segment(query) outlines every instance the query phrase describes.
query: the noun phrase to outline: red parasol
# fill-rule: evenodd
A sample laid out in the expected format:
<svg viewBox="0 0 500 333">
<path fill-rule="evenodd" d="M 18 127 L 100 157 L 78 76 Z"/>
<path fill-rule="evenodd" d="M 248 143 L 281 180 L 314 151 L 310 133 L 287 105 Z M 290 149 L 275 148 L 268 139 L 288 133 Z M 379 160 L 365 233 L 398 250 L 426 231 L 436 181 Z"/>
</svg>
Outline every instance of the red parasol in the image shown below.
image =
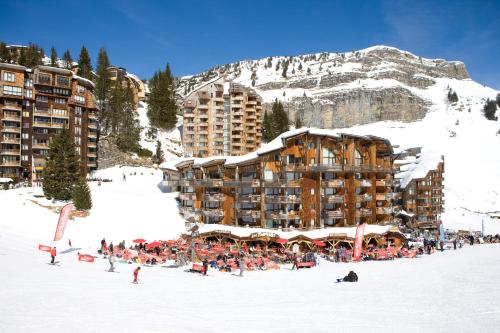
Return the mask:
<svg viewBox="0 0 500 333">
<path fill-rule="evenodd" d="M 323 247 L 327 245 L 322 241 L 318 240 L 313 240 L 313 244 L 319 247 Z"/>
<path fill-rule="evenodd" d="M 144 243 L 147 241 L 144 239 L 136 239 L 132 241 L 135 243 Z"/>
<path fill-rule="evenodd" d="M 289 241 L 287 239 L 279 238 L 274 241 L 277 243 L 281 244 L 285 244 Z"/>
<path fill-rule="evenodd" d="M 149 248 L 149 249 L 158 247 L 162 245 L 160 242 L 156 242 L 157 241 L 147 244 L 147 248 Z"/>
</svg>

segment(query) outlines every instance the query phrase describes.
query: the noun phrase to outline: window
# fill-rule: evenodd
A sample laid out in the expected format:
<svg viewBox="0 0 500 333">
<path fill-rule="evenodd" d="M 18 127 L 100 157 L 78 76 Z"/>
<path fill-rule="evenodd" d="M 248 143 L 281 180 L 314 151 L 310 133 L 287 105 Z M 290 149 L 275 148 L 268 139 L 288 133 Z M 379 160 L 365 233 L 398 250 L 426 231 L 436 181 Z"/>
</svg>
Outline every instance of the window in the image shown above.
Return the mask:
<svg viewBox="0 0 500 333">
<path fill-rule="evenodd" d="M 68 77 L 60 76 L 58 76 L 56 77 L 57 85 L 62 86 L 68 87 L 70 82 Z"/>
<path fill-rule="evenodd" d="M 28 161 L 29 156 L 27 155 L 23 155 L 21 156 L 22 160 L 23 161 Z"/>
<path fill-rule="evenodd" d="M 30 123 L 23 123 L 23 128 L 25 129 L 29 129 L 30 127 Z"/>
<path fill-rule="evenodd" d="M 66 104 L 66 99 L 62 98 L 55 98 L 54 101 L 56 104 Z"/>
<path fill-rule="evenodd" d="M 33 86 L 33 80 L 28 78 L 26 79 L 25 80 L 25 87 L 30 88 L 34 87 Z"/>
<path fill-rule="evenodd" d="M 63 109 L 53 109 L 52 111 L 52 115 L 55 116 L 61 116 L 66 117 L 68 115 L 68 111 Z"/>
<path fill-rule="evenodd" d="M 70 95 L 70 91 L 67 89 L 58 88 L 54 88 L 54 92 L 55 94 L 64 95 Z"/>
<path fill-rule="evenodd" d="M 85 104 L 85 98 L 81 96 L 76 95 L 75 97 L 74 95 L 74 98 L 75 102 L 81 104 Z"/>
<path fill-rule="evenodd" d="M 38 75 L 38 82 L 40 83 L 51 84 L 51 78 L 52 78 L 50 74 L 47 74 L 41 73 L 39 74 Z"/>
<path fill-rule="evenodd" d="M 22 139 L 29 139 L 29 134 L 27 133 L 22 133 Z"/>
<path fill-rule="evenodd" d="M 8 95 L 18 96 L 22 96 L 22 88 L 20 87 L 10 86 L 4 85 L 3 88 L 3 94 Z"/>
<path fill-rule="evenodd" d="M 74 110 L 75 110 L 75 115 L 80 116 L 82 115 L 82 108 L 77 106 Z"/>
<path fill-rule="evenodd" d="M 85 92 L 85 87 L 81 86 L 82 85 L 77 85 L 77 93 L 82 94 L 86 93 Z"/>
<path fill-rule="evenodd" d="M 329 149 L 327 148 L 323 148 L 322 164 L 325 165 L 334 165 L 335 163 L 335 156 L 333 152 Z"/>
<path fill-rule="evenodd" d="M 46 103 L 48 102 L 48 98 L 47 96 L 43 96 L 37 95 L 36 97 L 36 101 L 38 102 L 42 102 Z"/>
<path fill-rule="evenodd" d="M 25 97 L 28 98 L 33 98 L 33 93 L 32 89 L 25 89 Z"/>
<path fill-rule="evenodd" d="M 11 72 L 8 72 L 4 71 L 3 74 L 3 81 L 10 82 L 15 82 L 15 74 Z"/>
<path fill-rule="evenodd" d="M 362 157 L 360 152 L 356 149 L 355 152 L 355 166 L 361 166 L 362 164 Z"/>
<path fill-rule="evenodd" d="M 22 150 L 29 150 L 29 146 L 25 144 L 22 145 Z"/>
</svg>

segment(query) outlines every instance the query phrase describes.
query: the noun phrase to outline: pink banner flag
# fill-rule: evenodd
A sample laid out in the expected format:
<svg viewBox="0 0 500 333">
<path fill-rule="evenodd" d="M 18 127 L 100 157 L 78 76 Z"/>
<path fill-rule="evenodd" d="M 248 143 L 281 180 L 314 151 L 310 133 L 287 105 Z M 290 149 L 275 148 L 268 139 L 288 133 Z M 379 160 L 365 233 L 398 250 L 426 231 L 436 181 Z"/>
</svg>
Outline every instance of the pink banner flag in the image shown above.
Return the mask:
<svg viewBox="0 0 500 333">
<path fill-rule="evenodd" d="M 364 224 L 359 225 L 356 230 L 355 241 L 354 246 L 353 261 L 359 261 L 361 256 L 363 242 L 364 238 L 364 234 L 366 223 L 362 223 Z"/>
<path fill-rule="evenodd" d="M 79 261 L 90 262 L 94 262 L 94 257 L 92 255 L 84 254 L 78 254 L 78 259 Z"/>
<path fill-rule="evenodd" d="M 70 213 L 75 210 L 75 206 L 72 204 L 67 204 L 61 210 L 56 230 L 54 238 L 54 241 L 57 241 L 63 238 L 64 232 Z"/>
<path fill-rule="evenodd" d="M 49 246 L 39 244 L 38 249 L 41 251 L 49 252 L 53 249 Z"/>
</svg>

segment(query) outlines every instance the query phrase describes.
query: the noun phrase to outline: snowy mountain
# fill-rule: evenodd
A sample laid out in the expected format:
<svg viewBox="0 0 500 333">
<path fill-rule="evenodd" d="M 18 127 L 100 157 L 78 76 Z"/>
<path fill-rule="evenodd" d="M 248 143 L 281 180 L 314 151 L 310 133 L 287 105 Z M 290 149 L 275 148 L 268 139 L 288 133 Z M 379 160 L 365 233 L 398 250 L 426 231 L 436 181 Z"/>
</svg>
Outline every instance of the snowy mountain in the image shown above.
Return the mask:
<svg viewBox="0 0 500 333">
<path fill-rule="evenodd" d="M 424 59 L 408 52 L 385 46 L 376 46 L 359 51 L 344 53 L 320 53 L 288 57 L 274 57 L 243 61 L 216 67 L 199 74 L 181 78 L 179 84 L 179 93 L 184 94 L 216 76 L 221 76 L 247 86 L 252 86 L 262 96 L 268 107 L 273 100 L 277 98 L 283 101 L 292 121 L 298 116 L 304 125 L 325 128 L 336 128 L 348 133 L 377 135 L 387 138 L 401 149 L 421 146 L 424 154 L 431 151 L 445 156 L 445 212 L 443 219 L 447 227 L 480 230 L 483 214 L 473 213 L 500 211 L 500 134 L 500 124 L 496 121 L 489 121 L 482 115 L 486 99 L 495 99 L 499 92 L 471 80 L 463 63 L 458 61 L 447 61 L 440 59 Z M 449 92 L 457 94 L 458 101 L 452 103 L 448 97 Z M 494 226 L 495 222 L 486 217 L 485 222 Z"/>
</svg>

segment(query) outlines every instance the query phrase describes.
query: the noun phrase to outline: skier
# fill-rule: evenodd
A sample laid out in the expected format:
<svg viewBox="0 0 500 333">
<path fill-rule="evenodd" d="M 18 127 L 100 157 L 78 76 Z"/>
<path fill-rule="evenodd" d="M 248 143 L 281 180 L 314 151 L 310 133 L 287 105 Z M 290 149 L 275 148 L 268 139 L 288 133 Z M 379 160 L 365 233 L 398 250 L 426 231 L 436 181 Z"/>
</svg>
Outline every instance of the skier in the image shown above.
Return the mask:
<svg viewBox="0 0 500 333">
<path fill-rule="evenodd" d="M 103 254 L 104 250 L 104 246 L 106 242 L 104 237 L 101 241 L 101 251 Z"/>
<path fill-rule="evenodd" d="M 204 258 L 203 262 L 202 260 L 203 268 L 203 275 L 207 275 L 208 267 L 208 263 L 207 258 Z"/>
<path fill-rule="evenodd" d="M 454 250 L 458 249 L 457 248 L 457 239 L 455 238 L 454 237 L 453 242 Z"/>
<path fill-rule="evenodd" d="M 109 246 L 109 249 L 110 253 L 113 253 L 113 242 L 111 242 Z"/>
<path fill-rule="evenodd" d="M 123 172 L 123 180 L 125 183 L 126 179 L 126 176 Z"/>
<path fill-rule="evenodd" d="M 113 254 L 110 254 L 109 259 L 110 268 L 109 268 L 108 272 L 114 272 L 114 263 L 116 260 L 116 259 Z"/>
<path fill-rule="evenodd" d="M 238 263 L 240 271 L 239 276 L 242 277 L 243 277 L 244 267 L 245 264 L 243 256 L 242 255 L 239 259 Z"/>
<path fill-rule="evenodd" d="M 57 254 L 56 251 L 56 247 L 53 247 L 50 252 L 51 258 L 51 264 L 54 264 L 54 261 Z"/>
<path fill-rule="evenodd" d="M 133 274 L 134 278 L 133 283 L 137 284 L 138 282 L 138 274 L 141 268 L 140 267 L 139 265 L 133 272 Z"/>
<path fill-rule="evenodd" d="M 292 269 L 293 271 L 295 267 L 298 271 L 298 257 L 296 253 L 294 253 L 293 256 L 293 264 Z"/>
<path fill-rule="evenodd" d="M 71 239 L 68 239 L 68 244 L 71 249 L 72 247 Z"/>
</svg>

